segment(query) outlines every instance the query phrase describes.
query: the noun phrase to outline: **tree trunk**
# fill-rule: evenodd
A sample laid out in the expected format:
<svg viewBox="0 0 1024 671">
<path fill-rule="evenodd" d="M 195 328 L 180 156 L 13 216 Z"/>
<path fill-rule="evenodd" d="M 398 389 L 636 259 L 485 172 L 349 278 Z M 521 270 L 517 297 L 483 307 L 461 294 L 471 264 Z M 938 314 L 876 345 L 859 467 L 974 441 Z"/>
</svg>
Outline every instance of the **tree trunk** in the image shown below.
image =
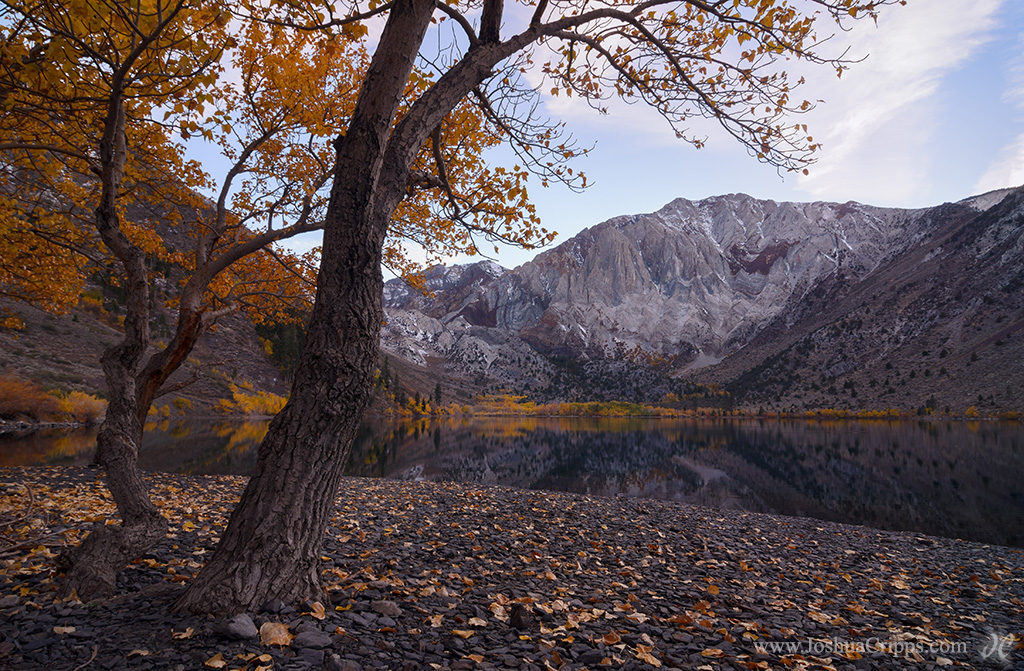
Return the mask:
<svg viewBox="0 0 1024 671">
<path fill-rule="evenodd" d="M 138 467 L 138 451 L 143 432 L 143 419 L 139 418 L 135 376 L 148 343 L 148 277 L 143 253 L 133 246 L 123 260 L 127 277 L 127 307 L 123 341 L 105 351 L 102 361 L 111 399 L 97 439 L 96 462 L 105 468 L 108 485 L 123 523 L 119 526 L 96 525 L 80 545 L 65 552 L 61 560 L 67 576 L 61 592 L 66 595 L 74 591 L 85 601 L 114 594 L 117 572 L 166 536 L 168 524 L 151 499 Z M 100 207 L 96 218 L 107 221 L 117 215 Z"/>
<path fill-rule="evenodd" d="M 320 551 L 354 436 L 371 396 L 383 314 L 382 248 L 389 218 L 404 192 L 408 169 L 382 170 L 391 128 L 400 100 L 434 8 L 434 0 L 396 0 L 361 89 L 347 134 L 336 141 L 337 159 L 331 198 L 325 220 L 323 248 L 316 300 L 288 403 L 273 421 L 259 450 L 256 468 L 214 554 L 190 584 L 175 608 L 198 613 L 229 614 L 257 608 L 274 596 L 288 602 L 325 598 L 320 580 Z"/>
<path fill-rule="evenodd" d="M 256 608 L 273 596 L 289 602 L 324 598 L 320 584 L 320 549 L 352 442 L 369 400 L 378 353 L 382 311 L 381 244 L 386 224 L 351 205 L 342 208 L 340 203 L 331 207 L 329 234 L 325 234 L 323 258 L 317 300 L 307 334 L 307 344 L 297 370 L 289 402 L 273 421 L 259 451 L 255 471 L 213 556 L 189 586 L 176 608 L 196 612 L 230 614 Z M 337 296 L 343 299 L 325 300 L 324 296 Z"/>
<path fill-rule="evenodd" d="M 110 395 L 106 417 L 97 438 L 96 461 L 106 469 L 108 485 L 122 520 L 121 526 L 97 525 L 80 545 L 65 552 L 60 559 L 67 576 L 61 591 L 66 595 L 74 592 L 84 600 L 113 595 L 117 572 L 166 536 L 168 525 L 152 501 L 138 468 L 138 451 L 143 431 L 143 419 L 139 419 L 136 376 L 149 342 L 149 280 L 143 251 L 133 244 L 120 228 L 116 199 L 127 155 L 125 143 L 125 112 L 119 96 L 111 96 L 103 138 L 100 143 L 102 193 L 95 215 L 96 227 L 106 245 L 122 263 L 127 300 L 123 338 L 103 354 L 102 363 Z"/>
<path fill-rule="evenodd" d="M 169 524 L 149 497 L 148 487 L 142 478 L 137 465 L 137 448 L 142 434 L 132 404 L 115 409 L 113 401 L 97 439 L 97 460 L 106 470 L 107 484 L 118 507 L 122 522 L 119 526 L 96 525 L 80 545 L 67 551 L 61 559 L 66 571 L 66 578 L 61 591 L 66 596 L 74 592 L 85 601 L 114 595 L 117 572 L 165 537 Z"/>
</svg>

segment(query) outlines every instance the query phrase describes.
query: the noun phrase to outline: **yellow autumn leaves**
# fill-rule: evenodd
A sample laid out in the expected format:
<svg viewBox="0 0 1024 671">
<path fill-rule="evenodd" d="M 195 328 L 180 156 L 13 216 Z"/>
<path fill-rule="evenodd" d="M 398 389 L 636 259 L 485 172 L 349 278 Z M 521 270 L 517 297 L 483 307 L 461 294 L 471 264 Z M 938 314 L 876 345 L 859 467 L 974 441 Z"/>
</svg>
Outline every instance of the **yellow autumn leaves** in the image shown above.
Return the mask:
<svg viewBox="0 0 1024 671">
<path fill-rule="evenodd" d="M 6 112 L 0 123 L 0 144 L 8 170 L 0 174 L 0 291 L 56 312 L 76 305 L 87 277 L 98 270 L 117 277 L 116 263 L 92 230 L 103 164 L 97 148 L 110 100 L 119 99 L 126 109 L 125 139 L 128 150 L 117 201 L 120 226 L 132 243 L 156 261 L 181 269 L 182 274 L 164 272 L 158 294 L 170 308 L 192 272 L 205 289 L 203 312 L 243 310 L 256 322 L 294 320 L 311 306 L 319 250 L 297 255 L 271 245 L 299 231 L 321 227 L 333 173 L 334 139 L 344 133 L 368 59 L 360 44 L 367 31 L 358 21 L 337 30 L 298 30 L 262 20 L 270 9 L 254 4 L 192 3 L 187 0 L 148 0 L 130 7 L 88 0 L 49 1 L 8 3 L 9 14 L 25 19 L 0 26 L 0 80 Z M 519 167 L 493 167 L 484 162 L 483 151 L 503 141 L 502 131 L 473 104 L 459 105 L 440 126 L 438 152 L 428 142 L 417 160 L 416 169 L 434 176 L 434 187 L 410 189 L 390 228 L 383 259 L 396 273 L 414 275 L 427 264 L 457 255 L 477 253 L 479 240 L 489 238 L 530 247 L 550 242 L 552 234 L 541 228 L 526 192 L 527 171 Z M 222 175 L 188 157 L 198 138 L 222 154 L 230 168 Z M 433 81 L 433 72 L 413 73 L 402 114 Z M 325 19 L 301 1 L 286 8 L 291 19 Z M 262 234 L 267 240 L 253 253 L 236 252 Z"/>
</svg>

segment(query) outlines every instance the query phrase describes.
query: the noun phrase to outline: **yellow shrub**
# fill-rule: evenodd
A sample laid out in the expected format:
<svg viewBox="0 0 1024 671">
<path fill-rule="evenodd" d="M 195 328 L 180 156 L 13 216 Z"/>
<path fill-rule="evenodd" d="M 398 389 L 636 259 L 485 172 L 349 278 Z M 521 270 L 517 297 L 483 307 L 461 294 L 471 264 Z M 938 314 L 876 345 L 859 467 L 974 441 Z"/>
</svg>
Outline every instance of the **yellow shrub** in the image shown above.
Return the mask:
<svg viewBox="0 0 1024 671">
<path fill-rule="evenodd" d="M 13 330 L 24 330 L 25 326 L 24 321 L 18 316 L 4 316 L 0 315 L 0 329 Z"/>
<path fill-rule="evenodd" d="M 193 407 L 192 401 L 188 399 L 180 397 L 176 397 L 172 402 L 172 405 L 175 410 L 182 414 Z"/>
<path fill-rule="evenodd" d="M 58 398 L 58 404 L 59 412 L 66 415 L 76 422 L 92 424 L 97 422 L 104 416 L 108 402 L 96 396 L 81 391 L 73 391 Z"/>
<path fill-rule="evenodd" d="M 51 418 L 59 409 L 58 399 L 52 396 L 36 384 L 13 375 L 2 375 L 0 379 L 0 417 L 12 418 L 23 417 L 37 421 Z"/>
<path fill-rule="evenodd" d="M 268 416 L 275 415 L 283 409 L 287 399 L 272 393 L 261 391 L 253 393 L 247 393 L 236 385 L 230 384 L 233 400 L 221 399 L 214 408 L 220 412 L 227 414 L 259 415 Z M 251 389 L 251 384 L 243 383 L 244 387 Z"/>
</svg>

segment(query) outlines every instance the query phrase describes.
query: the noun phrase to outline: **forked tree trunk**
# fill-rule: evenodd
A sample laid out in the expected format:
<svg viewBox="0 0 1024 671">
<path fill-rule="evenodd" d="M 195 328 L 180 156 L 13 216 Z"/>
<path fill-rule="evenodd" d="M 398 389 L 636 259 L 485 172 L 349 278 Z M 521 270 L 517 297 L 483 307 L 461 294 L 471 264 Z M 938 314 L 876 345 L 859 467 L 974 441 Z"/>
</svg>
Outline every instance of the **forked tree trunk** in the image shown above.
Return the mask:
<svg viewBox="0 0 1024 671">
<path fill-rule="evenodd" d="M 66 550 L 60 559 L 67 576 L 61 588 L 64 595 L 75 593 L 85 600 L 113 595 L 117 573 L 129 563 L 165 537 L 169 525 L 151 499 L 138 467 L 138 452 L 143 432 L 142 421 L 139 416 L 135 377 L 149 342 L 148 313 L 149 285 L 144 253 L 129 242 L 120 230 L 118 218 L 110 196 L 110 189 L 105 189 L 104 198 L 96 212 L 97 226 L 108 245 L 119 257 L 125 270 L 126 306 L 125 331 L 122 341 L 104 352 L 102 363 L 111 399 L 97 439 L 96 461 L 106 470 L 107 483 L 121 518 L 121 525 L 96 525 L 80 546 Z"/>
<path fill-rule="evenodd" d="M 289 402 L 273 421 L 259 449 L 255 471 L 212 558 L 191 583 L 176 608 L 190 611 L 230 614 L 258 607 L 273 596 L 294 603 L 308 598 L 323 599 L 320 577 L 320 557 L 324 534 L 334 509 L 335 497 L 354 436 L 368 402 L 378 353 L 382 310 L 381 246 L 384 224 L 367 216 L 365 209 L 333 206 L 329 215 L 334 223 L 324 241 L 324 265 L 338 270 L 334 273 L 321 272 L 317 301 L 308 329 L 307 344 L 296 373 Z M 340 296 L 342 300 L 320 300 L 323 295 Z"/>
<path fill-rule="evenodd" d="M 408 168 L 383 169 L 392 122 L 434 7 L 434 0 L 397 0 L 392 8 L 377 51 L 367 73 L 347 134 L 336 141 L 337 159 L 331 198 L 325 220 L 323 250 L 315 304 L 288 403 L 275 419 L 259 449 L 256 468 L 213 556 L 188 586 L 175 608 L 198 613 L 231 614 L 258 607 L 273 596 L 289 602 L 324 598 L 320 577 L 320 550 L 354 436 L 371 397 L 382 319 L 382 249 L 388 222 L 404 191 Z"/>
<path fill-rule="evenodd" d="M 80 545 L 67 551 L 61 558 L 67 574 L 61 592 L 68 596 L 73 592 L 85 601 L 113 595 L 118 572 L 165 537 L 169 525 L 150 498 L 148 488 L 139 471 L 137 463 L 137 449 L 142 431 L 137 422 L 133 404 L 115 410 L 113 402 L 97 438 L 97 462 L 106 469 L 107 485 L 117 506 L 122 521 L 120 525 L 96 525 Z"/>
</svg>

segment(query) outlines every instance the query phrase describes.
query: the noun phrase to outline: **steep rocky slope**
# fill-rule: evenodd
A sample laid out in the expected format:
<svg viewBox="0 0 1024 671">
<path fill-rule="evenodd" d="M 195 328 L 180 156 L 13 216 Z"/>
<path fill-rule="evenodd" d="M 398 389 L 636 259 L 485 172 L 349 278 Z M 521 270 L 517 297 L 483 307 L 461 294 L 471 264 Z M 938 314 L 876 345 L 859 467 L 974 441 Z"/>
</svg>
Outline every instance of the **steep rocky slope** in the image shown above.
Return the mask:
<svg viewBox="0 0 1024 671">
<path fill-rule="evenodd" d="M 1003 190 L 958 203 L 918 210 L 876 208 L 855 203 L 776 203 L 733 194 L 694 202 L 680 199 L 651 214 L 614 218 L 591 228 L 513 271 L 488 263 L 432 271 L 427 279 L 432 296 L 418 295 L 392 280 L 386 288 L 387 324 L 382 338 L 386 352 L 479 385 L 521 390 L 542 398 L 632 396 L 647 400 L 670 391 L 693 391 L 683 380 L 727 384 L 740 402 L 782 405 L 916 406 L 938 393 L 932 405 L 961 404 L 977 396 L 996 409 L 1014 401 L 1002 377 L 1020 375 L 1019 336 L 1022 258 L 1021 190 Z M 914 349 L 934 357 L 967 356 L 959 377 L 940 365 L 900 369 L 899 385 L 879 374 L 859 379 L 872 362 L 907 367 Z M 802 370 L 788 353 L 801 339 L 819 355 Z M 877 388 L 878 393 L 827 393 L 837 381 L 849 389 Z M 987 347 L 995 348 L 986 365 L 977 359 Z M 938 391 L 958 380 L 956 391 Z"/>
<path fill-rule="evenodd" d="M 1023 188 L 986 194 L 962 202 L 918 210 L 876 208 L 855 203 L 776 203 L 733 194 L 699 201 L 676 200 L 655 213 L 614 218 L 593 227 L 513 271 L 489 262 L 430 270 L 426 296 L 393 279 L 385 285 L 386 322 L 381 341 L 392 371 L 406 392 L 431 396 L 440 383 L 446 401 L 468 402 L 477 393 L 507 389 L 540 400 L 660 400 L 671 392 L 703 404 L 737 404 L 755 409 L 860 408 L 916 408 L 962 412 L 972 404 L 982 411 L 1024 410 L 1024 192 Z M 60 318 L 6 302 L 26 319 L 25 332 L 0 332 L 0 372 L 14 372 L 59 389 L 102 390 L 98 354 L 116 335 L 116 324 L 100 316 L 99 304 L 113 300 L 92 287 L 94 302 Z M 268 360 L 250 322 L 232 317 L 203 339 L 187 372 L 202 370 L 199 381 L 179 394 L 204 408 L 229 394 L 229 382 L 245 380 L 279 394 L 287 391 L 280 369 Z M 169 311 L 152 324 L 158 340 L 173 320 Z M 731 392 L 727 400 L 713 394 L 714 384 Z"/>
<path fill-rule="evenodd" d="M 701 378 L 728 381 L 730 389 L 740 398 L 777 407 L 909 407 L 959 412 L 972 405 L 983 411 L 1024 410 L 1024 190 L 1016 190 L 985 211 L 950 205 L 930 211 L 930 233 L 925 239 L 858 282 L 837 275 L 826 278 L 809 295 L 778 316 L 747 346 L 738 350 L 719 365 L 700 372 Z"/>
</svg>

